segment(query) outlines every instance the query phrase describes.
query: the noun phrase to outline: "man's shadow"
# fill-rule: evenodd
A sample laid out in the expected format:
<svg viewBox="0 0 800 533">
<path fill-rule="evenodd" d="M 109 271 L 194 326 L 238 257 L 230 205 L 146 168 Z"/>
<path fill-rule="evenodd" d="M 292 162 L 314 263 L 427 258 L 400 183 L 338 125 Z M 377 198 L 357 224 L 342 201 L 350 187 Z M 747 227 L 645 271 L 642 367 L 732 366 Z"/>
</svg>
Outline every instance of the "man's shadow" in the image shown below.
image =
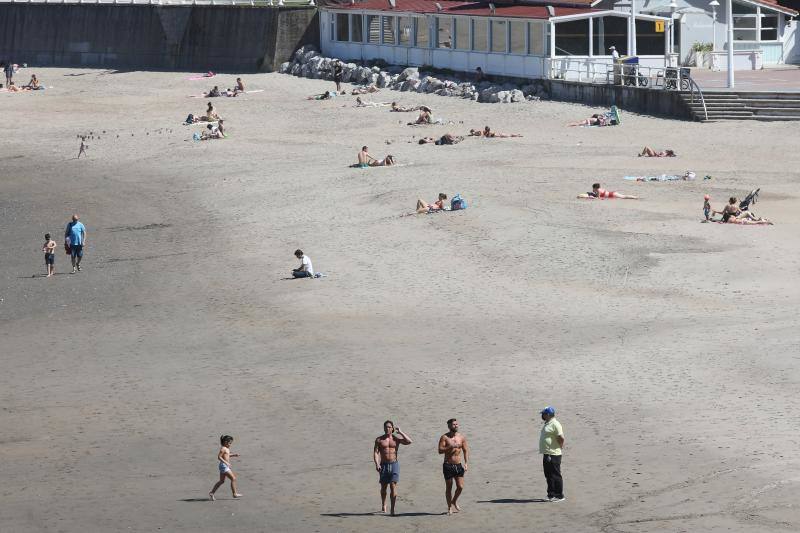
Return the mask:
<svg viewBox="0 0 800 533">
<path fill-rule="evenodd" d="M 445 512 L 438 513 L 418 512 L 397 513 L 394 515 L 377 511 L 375 512 L 353 513 L 323 513 L 319 516 L 340 518 L 377 516 L 394 517 L 403 517 L 426 516 L 438 516 L 445 515 Z"/>
</svg>

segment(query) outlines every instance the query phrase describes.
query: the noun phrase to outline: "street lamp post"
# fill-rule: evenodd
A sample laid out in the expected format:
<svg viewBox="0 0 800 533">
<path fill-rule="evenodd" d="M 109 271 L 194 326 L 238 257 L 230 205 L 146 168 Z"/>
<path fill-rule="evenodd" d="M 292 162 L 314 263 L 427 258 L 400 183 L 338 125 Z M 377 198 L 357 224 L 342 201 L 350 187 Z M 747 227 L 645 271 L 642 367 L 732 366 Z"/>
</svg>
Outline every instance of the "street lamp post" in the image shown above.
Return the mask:
<svg viewBox="0 0 800 533">
<path fill-rule="evenodd" d="M 729 90 L 734 88 L 734 52 L 733 47 L 734 43 L 733 18 L 733 13 L 732 6 L 733 0 L 728 0 L 726 17 L 727 27 L 727 52 L 728 74 L 727 78 Z"/>
<path fill-rule="evenodd" d="M 716 52 L 716 33 L 717 11 L 717 7 L 721 6 L 718 0 L 713 0 L 708 4 L 712 9 L 712 20 L 713 18 L 712 27 L 712 33 L 713 37 L 712 46 L 712 52 Z"/>
<path fill-rule="evenodd" d="M 636 21 L 635 4 L 635 0 L 631 0 L 631 4 L 630 29 L 629 33 L 630 39 L 630 46 L 628 51 L 628 55 L 633 56 L 637 56 L 637 49 L 636 42 L 637 38 L 636 31 Z"/>
<path fill-rule="evenodd" d="M 669 46 L 669 63 L 672 67 L 672 57 L 674 53 L 674 27 L 675 13 L 678 7 L 676 0 L 671 0 L 669 7 L 670 11 Z"/>
</svg>

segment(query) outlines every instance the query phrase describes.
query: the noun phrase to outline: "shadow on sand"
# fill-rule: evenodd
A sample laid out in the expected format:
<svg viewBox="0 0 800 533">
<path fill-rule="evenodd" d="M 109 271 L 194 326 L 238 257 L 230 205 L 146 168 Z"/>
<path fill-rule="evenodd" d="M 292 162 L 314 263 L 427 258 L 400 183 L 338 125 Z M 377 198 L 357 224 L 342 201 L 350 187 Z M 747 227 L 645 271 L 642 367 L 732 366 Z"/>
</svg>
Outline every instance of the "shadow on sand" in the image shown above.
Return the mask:
<svg viewBox="0 0 800 533">
<path fill-rule="evenodd" d="M 392 517 L 389 513 L 375 512 L 367 512 L 363 513 L 324 513 L 319 516 L 341 518 L 358 517 L 381 516 Z M 394 517 L 403 517 L 426 516 L 439 516 L 446 515 L 446 512 L 439 513 L 417 512 L 409 512 L 405 513 L 396 513 Z"/>
<path fill-rule="evenodd" d="M 477 501 L 477 503 L 507 504 L 515 504 L 538 503 L 549 503 L 548 500 L 539 498 L 540 499 L 514 499 L 502 498 L 504 499 L 485 500 L 481 501 Z"/>
</svg>

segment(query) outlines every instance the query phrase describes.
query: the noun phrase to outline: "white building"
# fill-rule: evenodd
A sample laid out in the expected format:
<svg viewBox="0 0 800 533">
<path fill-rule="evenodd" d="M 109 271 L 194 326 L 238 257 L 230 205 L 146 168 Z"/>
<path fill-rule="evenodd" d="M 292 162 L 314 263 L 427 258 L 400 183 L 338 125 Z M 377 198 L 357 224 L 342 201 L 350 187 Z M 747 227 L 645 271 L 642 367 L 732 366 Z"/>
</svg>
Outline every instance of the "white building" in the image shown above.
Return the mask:
<svg viewBox="0 0 800 533">
<path fill-rule="evenodd" d="M 518 0 L 514 3 L 454 0 L 354 0 L 348 3 L 320 6 L 320 40 L 323 54 L 345 60 L 371 60 L 382 59 L 391 64 L 418 66 L 429 65 L 439 69 L 472 71 L 479 67 L 487 74 L 532 78 L 560 77 L 570 79 L 604 76 L 612 60 L 609 49 L 613 44 L 621 54 L 627 50 L 631 14 L 612 9 L 593 9 L 587 0 L 541 2 Z M 662 68 L 669 62 L 670 34 L 669 16 L 641 12 L 636 18 L 638 56 L 642 65 Z"/>
<path fill-rule="evenodd" d="M 736 69 L 759 69 L 763 66 L 800 62 L 800 32 L 796 32 L 798 12 L 773 0 L 733 0 L 733 33 Z M 713 45 L 716 65 L 722 69 L 728 68 L 726 59 L 728 22 L 726 16 L 728 0 L 675 0 L 674 5 L 670 6 L 670 0 L 634 0 L 636 12 L 658 15 L 669 16 L 674 13 L 675 50 L 683 64 L 692 58 L 692 48 L 695 43 L 708 43 Z M 630 0 L 601 0 L 594 5 L 600 8 L 630 12 Z"/>
</svg>

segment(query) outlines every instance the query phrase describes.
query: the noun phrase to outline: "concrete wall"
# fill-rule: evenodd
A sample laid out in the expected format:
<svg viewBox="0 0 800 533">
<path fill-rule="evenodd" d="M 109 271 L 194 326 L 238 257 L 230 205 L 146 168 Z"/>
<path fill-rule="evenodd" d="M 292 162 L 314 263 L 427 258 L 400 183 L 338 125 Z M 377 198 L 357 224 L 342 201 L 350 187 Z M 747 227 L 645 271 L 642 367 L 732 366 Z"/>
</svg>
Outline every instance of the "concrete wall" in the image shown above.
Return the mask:
<svg viewBox="0 0 800 533">
<path fill-rule="evenodd" d="M 597 106 L 607 106 L 616 105 L 620 110 L 679 119 L 691 119 L 690 110 L 681 99 L 677 91 L 654 90 L 599 84 L 592 84 L 553 80 L 541 80 L 552 100 L 574 102 Z"/>
<path fill-rule="evenodd" d="M 168 7 L 123 5 L 96 5 L 12 4 L 2 3 L 0 7 L 0 57 L 14 62 L 43 66 L 77 66 L 125 69 L 211 70 L 216 71 L 275 71 L 301 45 L 319 43 L 319 26 L 315 8 L 286 8 L 215 6 Z"/>
</svg>

